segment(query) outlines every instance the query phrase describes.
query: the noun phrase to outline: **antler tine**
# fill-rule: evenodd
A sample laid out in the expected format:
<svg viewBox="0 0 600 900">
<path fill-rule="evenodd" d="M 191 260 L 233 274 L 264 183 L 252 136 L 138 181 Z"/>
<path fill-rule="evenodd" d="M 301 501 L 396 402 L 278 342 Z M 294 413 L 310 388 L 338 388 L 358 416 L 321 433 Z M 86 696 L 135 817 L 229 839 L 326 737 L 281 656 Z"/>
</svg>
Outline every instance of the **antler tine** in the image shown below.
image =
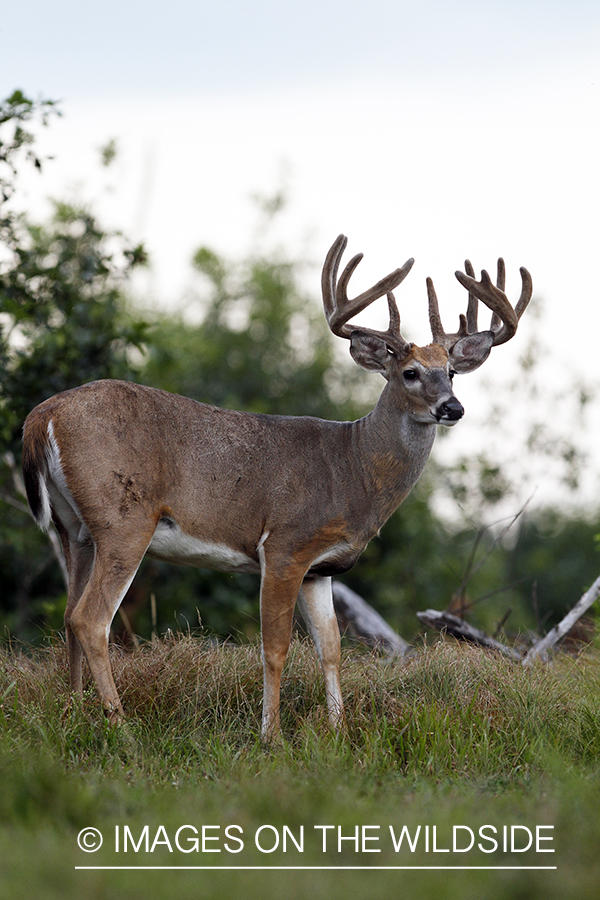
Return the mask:
<svg viewBox="0 0 600 900">
<path fill-rule="evenodd" d="M 501 291 L 505 292 L 506 277 L 506 273 L 505 264 L 503 258 L 499 258 L 497 262 L 497 278 L 496 285 Z"/>
<path fill-rule="evenodd" d="M 335 241 L 327 255 L 323 269 L 322 278 L 323 299 L 326 317 L 329 327 L 334 334 L 349 339 L 356 329 L 348 324 L 349 320 L 362 311 L 378 298 L 387 295 L 390 314 L 390 323 L 386 333 L 366 328 L 359 329 L 367 333 L 395 340 L 399 346 L 406 343 L 400 334 L 400 318 L 392 290 L 402 282 L 412 267 L 414 260 L 410 259 L 402 266 L 380 280 L 376 284 L 353 299 L 347 297 L 347 288 L 351 277 L 364 255 L 358 253 L 346 265 L 338 281 L 337 275 L 341 258 L 347 244 L 347 238 L 341 234 Z"/>
<path fill-rule="evenodd" d="M 430 326 L 432 332 L 433 342 L 442 345 L 449 351 L 459 338 L 468 335 L 468 318 L 461 314 L 459 318 L 459 329 L 457 333 L 453 334 L 446 334 L 442 324 L 436 292 L 431 278 L 426 278 L 428 296 Z M 477 300 L 472 304 L 470 299 L 468 312 L 473 320 L 473 314 L 476 322 L 477 312 Z"/>
<path fill-rule="evenodd" d="M 469 292 L 469 296 L 466 316 L 461 314 L 459 328 L 456 333 L 448 334 L 443 330 L 437 298 L 431 279 L 427 279 L 430 323 L 434 342 L 443 346 L 450 352 L 462 338 L 488 335 L 489 348 L 507 342 L 516 333 L 518 322 L 530 301 L 532 293 L 532 280 L 528 271 L 521 267 L 522 287 L 521 295 L 515 309 L 511 305 L 505 293 L 505 265 L 502 258 L 498 259 L 496 285 L 493 284 L 487 271 L 482 270 L 480 282 L 475 279 L 473 266 L 469 260 L 465 260 L 465 272 L 456 271 L 456 276 L 459 281 Z M 488 331 L 478 332 L 478 300 L 483 302 L 492 312 L 492 321 Z"/>
<path fill-rule="evenodd" d="M 432 279 L 428 277 L 426 280 L 428 296 L 429 310 L 429 317 L 431 330 L 434 343 L 443 344 L 444 335 L 445 335 L 439 311 L 439 305 Z"/>
<path fill-rule="evenodd" d="M 394 294 L 390 291 L 387 296 L 389 315 L 389 321 L 388 334 L 400 336 L 401 319 L 395 299 Z"/>
<path fill-rule="evenodd" d="M 335 299 L 335 288 L 340 261 L 348 242 L 348 238 L 341 233 L 331 247 L 327 254 L 322 271 L 322 294 L 326 317 L 328 322 L 335 311 L 336 302 Z"/>
<path fill-rule="evenodd" d="M 516 332 L 519 320 L 526 308 L 531 298 L 532 292 L 532 278 L 526 269 L 521 268 L 522 286 L 521 294 L 515 310 L 511 305 L 504 291 L 505 281 L 505 268 L 503 259 L 498 259 L 497 283 L 494 287 L 488 272 L 483 269 L 480 282 L 476 281 L 468 269 L 466 273 L 456 272 L 456 276 L 459 281 L 469 292 L 488 306 L 493 313 L 490 331 L 493 336 L 493 347 L 509 341 Z"/>
<path fill-rule="evenodd" d="M 467 328 L 470 333 L 476 333 L 478 329 L 478 301 L 474 294 L 469 291 L 467 310 Z M 469 276 L 474 278 L 475 274 L 473 266 L 469 260 L 465 260 L 465 271 Z"/>
<path fill-rule="evenodd" d="M 520 297 L 515 308 L 517 319 L 520 319 L 527 307 L 531 299 L 533 290 L 532 277 L 526 268 L 522 267 L 521 266 L 520 271 L 522 282 L 522 289 Z"/>
<path fill-rule="evenodd" d="M 336 305 L 338 309 L 339 315 L 343 317 L 345 321 L 360 312 L 371 302 L 370 297 L 370 291 L 364 292 L 353 300 L 349 300 L 347 293 L 347 288 L 351 277 L 364 255 L 363 253 L 358 253 L 347 263 L 341 275 L 335 288 Z M 363 300 L 366 302 L 361 306 Z"/>
<path fill-rule="evenodd" d="M 506 275 L 505 264 L 503 258 L 499 258 L 497 264 L 497 275 L 496 284 L 497 288 L 503 292 L 505 292 Z M 495 312 L 493 312 L 490 326 L 490 330 L 495 333 L 499 330 L 502 323 L 500 316 Z"/>
</svg>

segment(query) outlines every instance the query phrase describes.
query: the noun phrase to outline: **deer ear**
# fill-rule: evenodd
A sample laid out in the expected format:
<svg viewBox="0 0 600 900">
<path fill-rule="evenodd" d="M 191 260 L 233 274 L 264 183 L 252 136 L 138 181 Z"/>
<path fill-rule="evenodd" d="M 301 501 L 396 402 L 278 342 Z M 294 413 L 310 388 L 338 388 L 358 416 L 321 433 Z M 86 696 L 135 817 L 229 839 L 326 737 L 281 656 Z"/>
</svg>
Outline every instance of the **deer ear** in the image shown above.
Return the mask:
<svg viewBox="0 0 600 900">
<path fill-rule="evenodd" d="M 378 337 L 370 334 L 366 334 L 356 330 L 352 332 L 350 339 L 350 353 L 355 362 L 363 368 L 369 371 L 374 371 L 382 373 L 386 378 L 389 364 L 390 355 L 385 341 Z"/>
<path fill-rule="evenodd" d="M 481 332 L 461 338 L 455 343 L 449 353 L 450 361 L 456 372 L 462 374 L 474 371 L 486 360 L 490 353 L 493 344 L 494 334 L 490 331 Z"/>
</svg>

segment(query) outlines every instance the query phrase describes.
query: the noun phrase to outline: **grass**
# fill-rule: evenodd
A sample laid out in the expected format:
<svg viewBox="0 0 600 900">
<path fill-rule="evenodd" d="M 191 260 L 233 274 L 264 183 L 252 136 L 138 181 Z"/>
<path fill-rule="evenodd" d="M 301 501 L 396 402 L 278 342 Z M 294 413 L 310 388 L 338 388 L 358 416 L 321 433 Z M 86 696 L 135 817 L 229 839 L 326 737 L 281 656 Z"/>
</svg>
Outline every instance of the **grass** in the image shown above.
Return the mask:
<svg viewBox="0 0 600 900">
<path fill-rule="evenodd" d="M 282 744 L 264 748 L 258 737 L 262 684 L 259 647 L 217 647 L 191 636 L 170 636 L 129 653 L 112 650 L 115 679 L 129 717 L 126 726 L 109 728 L 90 685 L 82 702 L 69 699 L 65 648 L 57 640 L 40 652 L 5 651 L 0 670 L 0 852 L 3 858 L 0 897 L 162 898 L 170 885 L 181 897 L 279 896 L 282 891 L 294 897 L 389 897 L 392 892 L 446 898 L 588 898 L 598 897 L 600 821 L 600 663 L 595 651 L 525 670 L 511 662 L 450 641 L 423 649 L 409 663 L 387 663 L 357 652 L 345 651 L 341 673 L 347 720 L 346 733 L 335 737 L 327 726 L 322 680 L 311 643 L 299 640 L 292 644 L 282 692 Z M 370 866 L 378 871 L 324 870 L 153 871 L 77 870 L 75 866 Z M 97 853 L 85 853 L 77 847 L 77 834 L 91 825 L 103 832 L 104 844 Z M 518 850 L 539 825 L 555 853 Z M 385 866 L 501 866 L 505 869 L 387 870 Z M 404 825 L 415 844 L 413 853 L 405 839 L 397 853 L 393 846 Z M 510 842 L 512 825 L 516 852 L 503 852 L 504 827 Z M 125 826 L 140 850 L 123 850 Z M 473 832 L 473 849 L 452 852 L 453 836 L 465 848 Z M 516 870 L 507 866 L 557 866 L 552 871 Z M 117 825 L 121 850 L 114 850 Z"/>
</svg>

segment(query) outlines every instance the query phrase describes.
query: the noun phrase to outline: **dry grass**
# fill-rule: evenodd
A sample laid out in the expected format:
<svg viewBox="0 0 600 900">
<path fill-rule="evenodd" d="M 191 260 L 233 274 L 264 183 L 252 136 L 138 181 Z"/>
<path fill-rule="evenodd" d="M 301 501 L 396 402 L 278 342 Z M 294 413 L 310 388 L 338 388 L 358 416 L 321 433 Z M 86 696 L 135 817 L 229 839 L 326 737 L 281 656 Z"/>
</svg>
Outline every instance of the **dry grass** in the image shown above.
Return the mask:
<svg viewBox="0 0 600 900">
<path fill-rule="evenodd" d="M 595 726 L 600 709 L 600 670 L 593 654 L 576 662 L 567 658 L 526 670 L 508 660 L 453 641 L 441 641 L 406 662 L 385 663 L 376 656 L 345 650 L 341 671 L 347 726 L 344 734 L 335 739 L 327 725 L 323 681 L 312 645 L 308 640 L 295 640 L 290 650 L 282 690 L 282 724 L 285 752 L 305 756 L 335 745 L 335 753 L 355 765 L 391 768 L 403 773 L 506 778 L 543 768 L 548 754 L 558 753 L 584 765 L 600 748 Z M 216 743 L 228 754 L 262 752 L 258 738 L 262 675 L 259 645 L 217 645 L 190 635 L 170 635 L 130 652 L 111 647 L 113 673 L 136 739 L 160 757 L 168 755 L 170 766 L 184 766 L 205 756 Z M 93 685 L 88 681 L 83 704 L 69 697 L 65 647 L 57 640 L 45 649 L 30 653 L 14 649 L 3 652 L 0 679 L 2 715 L 12 734 L 24 739 L 46 734 L 67 752 L 94 757 L 99 745 L 90 735 L 103 733 L 103 741 L 119 742 L 105 725 Z"/>
</svg>

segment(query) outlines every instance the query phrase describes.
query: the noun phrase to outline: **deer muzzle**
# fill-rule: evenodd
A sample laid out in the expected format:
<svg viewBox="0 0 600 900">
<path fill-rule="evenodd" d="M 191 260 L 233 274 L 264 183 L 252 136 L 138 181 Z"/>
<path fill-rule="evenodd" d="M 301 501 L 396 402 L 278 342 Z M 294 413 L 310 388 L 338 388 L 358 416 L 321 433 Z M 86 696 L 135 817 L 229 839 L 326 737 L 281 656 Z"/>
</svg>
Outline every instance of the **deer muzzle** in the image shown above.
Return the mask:
<svg viewBox="0 0 600 900">
<path fill-rule="evenodd" d="M 453 396 L 452 396 L 441 403 L 436 410 L 436 416 L 439 422 L 445 424 L 454 423 L 464 416 L 464 409 L 461 403 Z"/>
</svg>

